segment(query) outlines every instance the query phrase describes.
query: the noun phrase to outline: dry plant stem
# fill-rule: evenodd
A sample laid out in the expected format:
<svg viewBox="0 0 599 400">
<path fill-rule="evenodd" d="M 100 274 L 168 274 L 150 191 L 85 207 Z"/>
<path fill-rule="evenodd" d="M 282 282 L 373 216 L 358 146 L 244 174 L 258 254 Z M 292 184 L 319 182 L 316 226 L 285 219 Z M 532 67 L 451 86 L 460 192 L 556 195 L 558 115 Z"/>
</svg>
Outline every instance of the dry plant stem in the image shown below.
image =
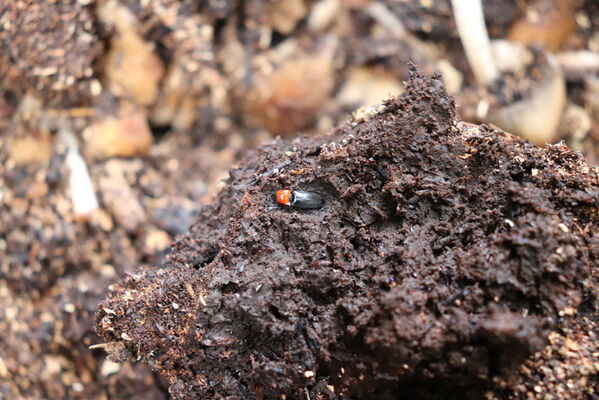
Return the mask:
<svg viewBox="0 0 599 400">
<path fill-rule="evenodd" d="M 70 171 L 70 177 L 69 184 L 72 198 L 74 214 L 79 218 L 86 218 L 91 213 L 98 208 L 98 201 L 95 194 L 87 165 L 79 152 L 76 139 L 71 130 L 64 127 L 60 131 L 60 137 L 67 148 L 66 164 Z"/>
<path fill-rule="evenodd" d="M 458 32 L 477 83 L 482 86 L 486 86 L 499 77 L 499 73 L 494 61 L 489 38 L 484 19 L 481 0 L 452 0 L 452 6 Z"/>
</svg>

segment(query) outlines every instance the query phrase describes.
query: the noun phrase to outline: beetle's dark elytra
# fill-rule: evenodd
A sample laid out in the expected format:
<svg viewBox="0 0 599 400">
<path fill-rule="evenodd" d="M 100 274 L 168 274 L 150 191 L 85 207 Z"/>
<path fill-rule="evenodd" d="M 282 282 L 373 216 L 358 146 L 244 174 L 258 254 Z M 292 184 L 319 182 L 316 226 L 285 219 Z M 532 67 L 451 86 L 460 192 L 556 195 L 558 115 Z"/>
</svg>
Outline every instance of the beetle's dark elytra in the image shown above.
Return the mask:
<svg viewBox="0 0 599 400">
<path fill-rule="evenodd" d="M 319 195 L 311 192 L 301 191 L 294 191 L 290 195 L 290 204 L 291 206 L 303 209 L 316 209 L 321 208 L 324 204 L 324 199 Z"/>
</svg>

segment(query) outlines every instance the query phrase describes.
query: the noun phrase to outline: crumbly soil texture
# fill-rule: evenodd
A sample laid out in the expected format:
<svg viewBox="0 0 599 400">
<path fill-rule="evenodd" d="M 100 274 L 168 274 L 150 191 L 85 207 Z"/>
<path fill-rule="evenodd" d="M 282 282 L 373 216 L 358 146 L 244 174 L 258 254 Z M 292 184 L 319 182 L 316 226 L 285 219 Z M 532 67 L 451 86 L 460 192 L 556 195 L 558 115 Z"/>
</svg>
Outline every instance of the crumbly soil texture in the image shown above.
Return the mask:
<svg viewBox="0 0 599 400">
<path fill-rule="evenodd" d="M 522 396 L 537 372 L 523 382 L 519 366 L 529 357 L 547 346 L 549 333 L 582 319 L 594 327 L 597 311 L 593 270 L 599 257 L 599 170 L 561 144 L 539 148 L 491 128 L 462 123 L 438 77 L 426 78 L 413 70 L 404 95 L 386 102 L 383 111 L 357 117 L 322 137 L 275 141 L 255 152 L 230 172 L 230 177 L 214 204 L 204 209 L 188 233 L 177 239 L 167 262 L 159 269 L 143 271 L 115 286 L 110 297 L 101 304 L 97 319 L 100 333 L 107 338 L 113 357 L 141 359 L 168 377 L 172 398 L 283 399 L 481 398 L 490 388 L 505 398 Z M 326 200 L 321 210 L 303 210 L 277 205 L 274 193 L 283 188 L 316 192 Z M 595 380 L 591 378 L 581 390 L 590 394 Z"/>
</svg>

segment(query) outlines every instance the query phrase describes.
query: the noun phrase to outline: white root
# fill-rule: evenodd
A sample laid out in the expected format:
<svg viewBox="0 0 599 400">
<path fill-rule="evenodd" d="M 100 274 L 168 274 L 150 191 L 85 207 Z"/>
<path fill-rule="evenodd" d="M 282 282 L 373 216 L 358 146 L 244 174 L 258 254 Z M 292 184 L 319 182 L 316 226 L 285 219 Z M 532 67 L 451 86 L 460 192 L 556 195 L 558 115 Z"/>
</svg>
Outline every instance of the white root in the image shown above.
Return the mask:
<svg viewBox="0 0 599 400">
<path fill-rule="evenodd" d="M 77 141 L 71 130 L 67 127 L 63 127 L 58 134 L 68 150 L 65 161 L 70 173 L 69 183 L 75 216 L 78 218 L 86 218 L 94 211 L 98 209 L 99 205 L 93 186 L 87 165 L 85 161 L 79 152 Z"/>
<path fill-rule="evenodd" d="M 482 86 L 487 86 L 492 82 L 499 77 L 499 72 L 496 66 L 484 18 L 481 0 L 452 0 L 453 11 L 458 32 L 468 60 L 478 84 Z"/>
</svg>

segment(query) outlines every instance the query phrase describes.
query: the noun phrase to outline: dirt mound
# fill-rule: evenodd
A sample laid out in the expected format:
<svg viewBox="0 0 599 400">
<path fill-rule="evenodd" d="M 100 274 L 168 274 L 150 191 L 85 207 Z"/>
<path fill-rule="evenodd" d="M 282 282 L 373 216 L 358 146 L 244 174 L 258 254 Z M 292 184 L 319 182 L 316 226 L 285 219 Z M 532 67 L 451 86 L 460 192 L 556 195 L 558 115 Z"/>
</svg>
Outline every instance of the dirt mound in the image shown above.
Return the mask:
<svg viewBox="0 0 599 400">
<path fill-rule="evenodd" d="M 436 76 L 428 80 L 414 71 L 403 96 L 388 101 L 379 114 L 362 113 L 327 136 L 275 142 L 260 149 L 231 171 L 230 178 L 213 206 L 205 208 L 189 233 L 177 240 L 164 268 L 145 272 L 116 286 L 111 297 L 101 304 L 97 318 L 100 332 L 111 341 L 111 352 L 120 357 L 141 359 L 169 377 L 173 398 L 273 399 L 278 398 L 396 398 L 409 393 L 413 397 L 479 396 L 501 378 L 503 391 L 510 391 L 511 374 L 525 359 L 548 344 L 548 335 L 578 313 L 596 311 L 591 268 L 599 257 L 598 223 L 599 171 L 562 145 L 540 148 L 486 127 L 460 123 L 453 101 Z M 304 210 L 277 205 L 274 195 L 280 188 L 318 193 L 326 201 L 320 210 Z"/>
</svg>

